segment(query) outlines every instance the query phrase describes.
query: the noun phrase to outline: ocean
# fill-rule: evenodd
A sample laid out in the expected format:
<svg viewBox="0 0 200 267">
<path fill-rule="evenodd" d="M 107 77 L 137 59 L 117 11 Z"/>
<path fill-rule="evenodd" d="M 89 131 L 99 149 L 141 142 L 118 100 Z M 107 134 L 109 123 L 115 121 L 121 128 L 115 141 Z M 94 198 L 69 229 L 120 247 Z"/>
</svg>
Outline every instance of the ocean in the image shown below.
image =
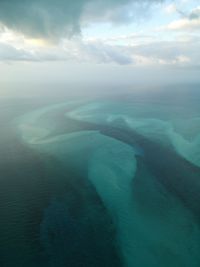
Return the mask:
<svg viewBox="0 0 200 267">
<path fill-rule="evenodd" d="M 200 261 L 200 93 L 199 86 L 188 85 L 184 88 L 173 86 L 167 89 L 157 89 L 153 91 L 139 91 L 122 94 L 111 94 L 104 96 L 56 97 L 10 98 L 0 98 L 0 123 L 1 127 L 0 138 L 0 267 L 7 267 L 107 267 L 123 266 L 128 267 L 200 267 Z"/>
</svg>

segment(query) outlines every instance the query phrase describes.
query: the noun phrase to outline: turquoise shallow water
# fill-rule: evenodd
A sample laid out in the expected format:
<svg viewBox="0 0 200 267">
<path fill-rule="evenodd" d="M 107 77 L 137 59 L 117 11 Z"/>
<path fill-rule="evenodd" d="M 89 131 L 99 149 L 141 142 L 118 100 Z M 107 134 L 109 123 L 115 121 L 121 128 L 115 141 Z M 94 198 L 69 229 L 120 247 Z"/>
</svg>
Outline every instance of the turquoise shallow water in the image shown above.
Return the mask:
<svg viewBox="0 0 200 267">
<path fill-rule="evenodd" d="M 179 267 L 200 266 L 200 231 L 199 227 L 200 211 L 200 95 L 196 90 L 193 97 L 182 99 L 174 99 L 169 93 L 164 95 L 155 95 L 154 98 L 133 95 L 103 99 L 76 99 L 63 101 L 41 100 L 5 100 L 1 105 L 3 115 L 1 119 L 2 130 L 0 142 L 1 148 L 0 210 L 1 214 L 0 229 L 0 256 L 1 266 L 40 266 L 73 266 L 106 266 L 165 267 L 174 266 Z"/>
</svg>

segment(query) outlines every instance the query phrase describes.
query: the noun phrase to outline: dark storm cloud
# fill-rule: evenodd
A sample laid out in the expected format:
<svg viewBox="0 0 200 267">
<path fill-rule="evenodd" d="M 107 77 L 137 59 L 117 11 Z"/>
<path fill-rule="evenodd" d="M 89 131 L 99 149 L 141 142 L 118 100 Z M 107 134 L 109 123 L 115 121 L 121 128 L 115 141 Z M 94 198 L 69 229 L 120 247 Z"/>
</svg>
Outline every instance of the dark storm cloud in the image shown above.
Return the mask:
<svg viewBox="0 0 200 267">
<path fill-rule="evenodd" d="M 61 36 L 71 36 L 76 33 L 80 33 L 81 29 L 81 21 L 84 15 L 94 19 L 94 15 L 104 15 L 109 12 L 111 13 L 122 8 L 130 3 L 147 4 L 153 2 L 157 2 L 160 0 L 0 0 L 0 23 L 11 29 L 21 32 L 26 35 L 51 39 L 55 39 Z M 107 18 L 112 20 L 112 15 Z M 124 20 L 126 20 L 126 14 L 124 14 Z"/>
</svg>

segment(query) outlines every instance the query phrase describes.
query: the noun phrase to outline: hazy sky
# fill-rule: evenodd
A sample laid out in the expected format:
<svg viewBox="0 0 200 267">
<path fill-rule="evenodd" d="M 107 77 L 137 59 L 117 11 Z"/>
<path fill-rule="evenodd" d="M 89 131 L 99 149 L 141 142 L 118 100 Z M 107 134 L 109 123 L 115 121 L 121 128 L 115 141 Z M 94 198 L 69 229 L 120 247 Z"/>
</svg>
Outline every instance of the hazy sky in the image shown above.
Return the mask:
<svg viewBox="0 0 200 267">
<path fill-rule="evenodd" d="M 179 0 L 173 1 L 169 0 L 163 1 L 151 0 L 43 0 L 0 0 L 0 83 L 31 82 L 92 82 L 111 82 L 121 83 L 142 82 L 167 81 L 172 80 L 180 82 L 191 81 L 195 82 L 200 80 L 200 5 L 199 0 Z"/>
</svg>

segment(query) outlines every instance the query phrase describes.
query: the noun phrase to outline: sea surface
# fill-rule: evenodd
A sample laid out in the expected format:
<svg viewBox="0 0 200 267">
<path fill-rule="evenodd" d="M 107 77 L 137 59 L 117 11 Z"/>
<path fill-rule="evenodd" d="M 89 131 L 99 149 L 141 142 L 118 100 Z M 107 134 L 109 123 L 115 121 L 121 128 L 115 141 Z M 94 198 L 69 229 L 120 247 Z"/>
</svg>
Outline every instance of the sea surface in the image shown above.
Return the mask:
<svg viewBox="0 0 200 267">
<path fill-rule="evenodd" d="M 0 267 L 154 267 L 200 267 L 200 86 L 182 88 L 171 87 L 167 90 L 159 90 L 104 96 L 66 97 L 0 98 L 0 247 Z"/>
</svg>

